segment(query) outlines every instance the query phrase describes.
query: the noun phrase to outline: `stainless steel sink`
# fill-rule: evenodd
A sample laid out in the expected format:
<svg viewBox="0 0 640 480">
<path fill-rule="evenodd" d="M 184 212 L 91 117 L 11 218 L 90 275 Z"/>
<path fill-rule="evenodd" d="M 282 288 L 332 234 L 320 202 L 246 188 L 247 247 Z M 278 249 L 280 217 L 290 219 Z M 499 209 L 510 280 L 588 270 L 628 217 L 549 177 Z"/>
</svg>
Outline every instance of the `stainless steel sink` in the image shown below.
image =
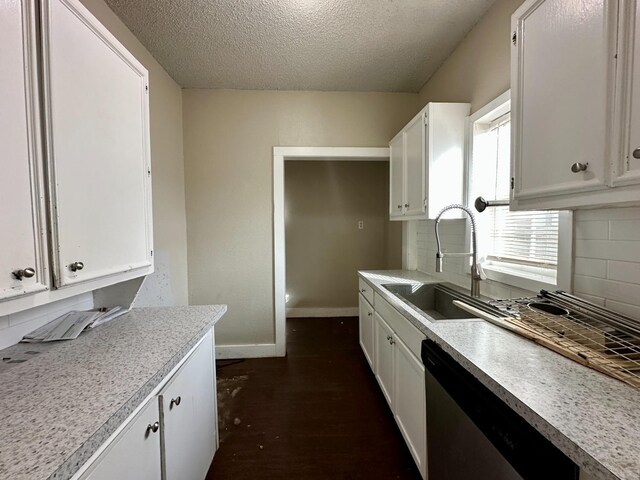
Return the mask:
<svg viewBox="0 0 640 480">
<path fill-rule="evenodd" d="M 462 319 L 474 318 L 474 316 L 454 304 L 454 300 L 459 300 L 489 313 L 495 314 L 496 310 L 489 305 L 464 293 L 460 292 L 457 288 L 450 284 L 442 283 L 435 283 L 431 284 L 390 284 L 382 285 L 383 287 L 402 301 L 419 310 L 433 320 Z"/>
</svg>

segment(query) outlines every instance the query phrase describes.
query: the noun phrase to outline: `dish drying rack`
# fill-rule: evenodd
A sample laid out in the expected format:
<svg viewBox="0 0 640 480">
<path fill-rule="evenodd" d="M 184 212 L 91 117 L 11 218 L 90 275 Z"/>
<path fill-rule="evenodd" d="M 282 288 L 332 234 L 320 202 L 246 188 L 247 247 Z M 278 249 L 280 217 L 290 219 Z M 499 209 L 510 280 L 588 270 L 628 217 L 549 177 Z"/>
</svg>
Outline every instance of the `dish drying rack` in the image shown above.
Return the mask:
<svg viewBox="0 0 640 480">
<path fill-rule="evenodd" d="M 486 313 L 481 317 L 528 338 L 575 361 L 636 387 L 640 388 L 640 321 L 614 312 L 560 290 L 553 292 L 542 290 L 537 297 L 520 298 L 490 301 L 489 303 L 501 312 L 491 319 Z"/>
</svg>

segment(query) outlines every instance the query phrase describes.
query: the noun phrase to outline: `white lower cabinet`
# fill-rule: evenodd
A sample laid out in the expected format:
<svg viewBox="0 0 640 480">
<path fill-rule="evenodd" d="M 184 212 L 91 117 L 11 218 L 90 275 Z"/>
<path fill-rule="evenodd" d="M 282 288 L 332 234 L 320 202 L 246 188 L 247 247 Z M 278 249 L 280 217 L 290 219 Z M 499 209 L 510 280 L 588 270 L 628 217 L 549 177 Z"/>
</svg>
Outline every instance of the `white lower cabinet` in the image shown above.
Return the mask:
<svg viewBox="0 0 640 480">
<path fill-rule="evenodd" d="M 403 437 L 423 478 L 427 479 L 426 404 L 425 379 L 425 369 L 419 356 L 421 343 L 425 336 L 418 330 L 387 301 L 374 292 L 374 308 L 363 295 L 359 295 L 360 309 L 360 344 L 384 396 L 389 405 Z M 371 341 L 372 349 L 368 346 Z"/>
<path fill-rule="evenodd" d="M 381 316 L 375 313 L 375 366 L 374 370 L 376 378 L 381 388 L 384 395 L 393 410 L 394 364 L 393 332 Z"/>
<path fill-rule="evenodd" d="M 107 441 L 80 471 L 74 475 L 73 480 L 204 480 L 218 445 L 213 331 L 210 331 L 186 358 L 176 372 L 158 386 L 155 393 L 146 399 L 142 407 L 120 427 L 120 431 Z"/>
<path fill-rule="evenodd" d="M 427 460 L 426 453 L 427 449 L 426 440 L 426 403 L 425 380 L 425 370 L 421 360 L 417 359 L 397 335 L 394 335 L 394 398 L 393 407 L 395 419 L 417 465 L 423 477 L 425 477 Z"/>
<path fill-rule="evenodd" d="M 368 363 L 373 369 L 374 331 L 373 308 L 361 293 L 359 296 L 359 342 Z"/>
<path fill-rule="evenodd" d="M 212 380 L 214 376 L 213 350 L 202 343 L 188 361 L 166 386 L 159 396 L 162 429 L 161 436 L 163 447 L 163 467 L 165 480 L 204 479 L 211 463 L 216 449 L 216 429 L 214 387 Z"/>
<path fill-rule="evenodd" d="M 156 480 L 161 478 L 159 419 L 158 402 L 151 398 L 145 406 L 125 427 L 120 433 L 104 450 L 101 455 L 91 466 L 85 475 L 80 478 L 84 480 L 110 480 L 117 479 Z"/>
</svg>

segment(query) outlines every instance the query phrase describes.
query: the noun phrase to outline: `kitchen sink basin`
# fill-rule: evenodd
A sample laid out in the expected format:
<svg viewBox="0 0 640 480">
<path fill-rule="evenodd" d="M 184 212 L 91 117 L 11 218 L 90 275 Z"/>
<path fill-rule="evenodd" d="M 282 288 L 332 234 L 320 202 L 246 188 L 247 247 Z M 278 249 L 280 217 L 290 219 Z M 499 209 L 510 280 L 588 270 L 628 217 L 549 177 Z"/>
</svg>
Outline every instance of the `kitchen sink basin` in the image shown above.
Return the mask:
<svg viewBox="0 0 640 480">
<path fill-rule="evenodd" d="M 449 284 L 443 283 L 435 283 L 431 284 L 390 284 L 382 285 L 383 287 L 402 301 L 419 310 L 433 320 L 462 319 L 474 318 L 474 316 L 454 304 L 454 300 L 459 300 L 481 310 L 495 314 L 495 309 L 482 301 L 460 292 Z"/>
</svg>

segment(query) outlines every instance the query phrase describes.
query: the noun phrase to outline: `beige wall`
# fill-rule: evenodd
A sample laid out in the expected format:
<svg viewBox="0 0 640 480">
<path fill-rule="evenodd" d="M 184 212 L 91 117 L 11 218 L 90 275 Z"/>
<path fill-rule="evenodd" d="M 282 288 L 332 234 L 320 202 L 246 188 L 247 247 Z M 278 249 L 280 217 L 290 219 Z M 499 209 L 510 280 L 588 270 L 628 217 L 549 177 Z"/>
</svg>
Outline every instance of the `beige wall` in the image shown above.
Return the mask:
<svg viewBox="0 0 640 480">
<path fill-rule="evenodd" d="M 273 269 L 272 146 L 387 146 L 389 139 L 417 112 L 417 94 L 213 90 L 183 90 L 185 168 L 189 264 L 189 299 L 192 304 L 225 303 L 230 307 L 228 313 L 217 326 L 217 338 L 221 344 L 237 344 L 274 343 Z"/>
<path fill-rule="evenodd" d="M 154 236 L 155 273 L 146 279 L 136 302 L 136 306 L 184 304 L 188 302 L 186 225 L 182 131 L 182 90 L 102 0 L 80 0 L 101 23 L 149 70 L 150 84 L 150 114 Z"/>
<path fill-rule="evenodd" d="M 389 162 L 371 161 L 285 161 L 286 283 L 286 291 L 289 296 L 286 308 L 339 308 L 358 307 L 358 283 L 356 271 L 363 269 L 392 269 L 401 267 L 401 240 L 402 230 L 400 222 L 390 222 L 388 210 Z M 363 229 L 358 228 L 359 220 L 363 221 Z"/>
<path fill-rule="evenodd" d="M 522 4 L 524 0 L 498 0 L 471 31 L 423 87 L 420 92 L 420 106 L 432 101 L 470 102 L 472 113 L 496 97 L 510 88 L 510 15 Z"/>
</svg>

